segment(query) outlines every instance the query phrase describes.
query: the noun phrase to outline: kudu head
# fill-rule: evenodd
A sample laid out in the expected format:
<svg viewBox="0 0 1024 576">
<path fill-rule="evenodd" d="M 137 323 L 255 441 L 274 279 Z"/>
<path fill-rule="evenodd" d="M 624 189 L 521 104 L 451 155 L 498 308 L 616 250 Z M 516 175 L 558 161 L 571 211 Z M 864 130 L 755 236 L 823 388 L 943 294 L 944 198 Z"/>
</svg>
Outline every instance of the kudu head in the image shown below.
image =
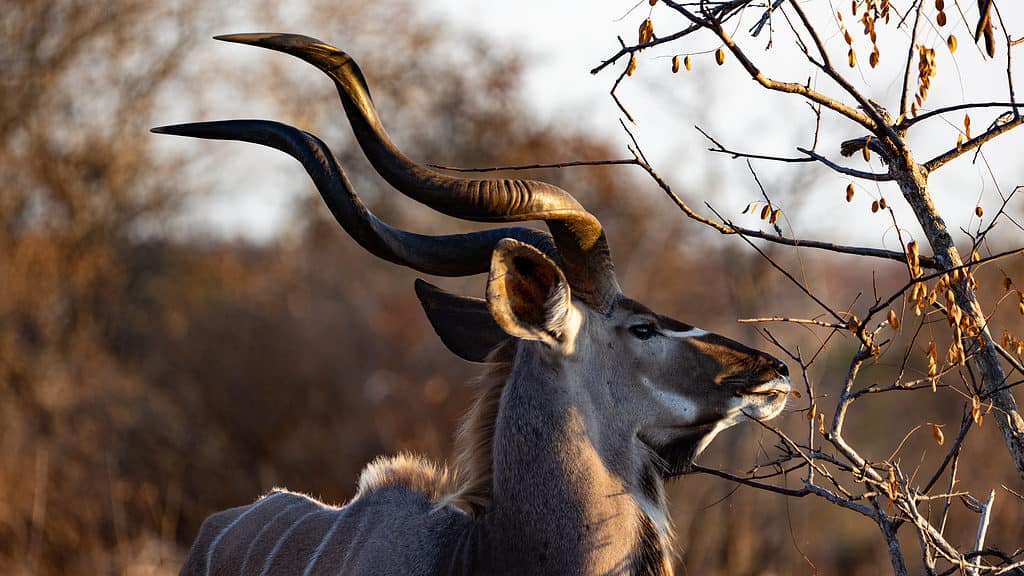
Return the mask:
<svg viewBox="0 0 1024 576">
<path fill-rule="evenodd" d="M 485 300 L 450 294 L 419 280 L 415 288 L 433 327 L 447 347 L 464 359 L 485 363 L 494 349 L 513 350 L 513 364 L 527 355 L 556 372 L 586 418 L 596 427 L 594 446 L 611 468 L 620 468 L 631 456 L 621 452 L 635 442 L 661 457 L 665 474 L 687 466 L 717 432 L 747 417 L 765 420 L 781 413 L 790 388 L 785 364 L 769 355 L 658 314 L 621 294 L 601 223 L 564 190 L 543 182 L 513 179 L 466 179 L 449 176 L 416 164 L 395 147 L 381 125 L 362 72 L 348 54 L 312 38 L 287 34 L 243 34 L 217 37 L 222 40 L 260 46 L 294 55 L 316 66 L 333 80 L 359 143 L 374 168 L 398 191 L 448 216 L 483 222 L 545 221 L 551 234 L 523 227 L 506 227 L 456 235 L 426 236 L 394 228 L 379 220 L 362 205 L 328 147 L 314 135 L 279 123 L 252 119 L 188 124 L 156 128 L 155 132 L 206 138 L 248 141 L 280 149 L 302 162 L 337 221 L 363 247 L 377 256 L 431 275 L 460 276 L 489 272 Z"/>
</svg>

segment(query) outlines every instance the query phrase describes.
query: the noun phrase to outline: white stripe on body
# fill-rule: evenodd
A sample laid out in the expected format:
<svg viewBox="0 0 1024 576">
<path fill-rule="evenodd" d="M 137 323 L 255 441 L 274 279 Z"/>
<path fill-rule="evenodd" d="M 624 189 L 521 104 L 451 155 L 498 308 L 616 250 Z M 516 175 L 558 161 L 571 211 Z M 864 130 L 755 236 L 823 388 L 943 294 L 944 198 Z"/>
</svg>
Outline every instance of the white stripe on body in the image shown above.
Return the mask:
<svg viewBox="0 0 1024 576">
<path fill-rule="evenodd" d="M 212 559 L 217 546 L 225 535 L 249 514 L 256 510 L 260 506 L 279 496 L 282 492 L 277 492 L 266 498 L 253 504 L 249 509 L 242 513 L 224 528 L 221 531 L 211 542 L 210 546 L 207 552 L 205 571 L 206 576 L 209 576 Z"/>
<path fill-rule="evenodd" d="M 243 575 L 247 574 L 247 568 L 249 560 L 255 546 L 260 540 L 263 535 L 274 523 L 279 517 L 287 513 L 296 507 L 302 504 L 302 502 L 297 502 L 287 506 L 282 510 L 277 513 L 268 521 L 264 525 L 257 533 L 255 537 L 251 540 L 244 557 L 240 574 Z"/>
<path fill-rule="evenodd" d="M 281 535 L 265 561 L 259 576 L 268 576 L 270 572 L 270 568 L 276 555 L 280 550 L 287 539 L 290 535 L 305 519 L 314 514 L 322 512 L 319 508 L 305 514 L 300 517 Z"/>
<path fill-rule="evenodd" d="M 686 331 L 678 331 L 662 330 L 662 334 L 669 337 L 678 338 L 691 338 L 703 336 L 708 334 L 708 332 L 699 328 L 694 327 Z"/>
<path fill-rule="evenodd" d="M 304 571 L 302 576 L 310 576 L 314 566 L 319 559 L 325 549 L 327 544 L 331 539 L 333 535 L 345 517 L 345 515 L 341 510 L 337 511 L 338 517 L 334 522 L 331 527 L 318 545 Z"/>
</svg>

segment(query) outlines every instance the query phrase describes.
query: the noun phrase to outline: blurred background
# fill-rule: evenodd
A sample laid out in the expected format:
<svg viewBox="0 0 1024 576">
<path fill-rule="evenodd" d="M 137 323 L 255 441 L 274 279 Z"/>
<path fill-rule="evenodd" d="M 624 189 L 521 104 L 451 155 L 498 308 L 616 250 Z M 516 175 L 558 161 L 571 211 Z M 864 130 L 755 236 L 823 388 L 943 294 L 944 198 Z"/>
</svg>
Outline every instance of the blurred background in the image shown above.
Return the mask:
<svg viewBox="0 0 1024 576">
<path fill-rule="evenodd" d="M 268 117 L 313 131 L 329 142 L 366 202 L 380 217 L 403 228 L 438 234 L 470 226 L 432 214 L 384 187 L 355 146 L 331 85 L 319 72 L 292 57 L 209 41 L 212 34 L 269 30 L 298 32 L 321 38 L 357 56 L 393 139 L 413 158 L 445 165 L 480 166 L 625 157 L 624 141 L 588 124 L 580 111 L 565 117 L 530 102 L 559 100 L 559 91 L 524 93 L 535 52 L 447 16 L 443 6 L 397 0 L 312 0 L 299 6 L 260 1 L 246 3 L 22 0 L 0 3 L 0 344 L 0 574 L 174 574 L 205 515 L 251 501 L 276 485 L 341 503 L 352 495 L 359 470 L 377 454 L 406 450 L 450 458 L 454 428 L 472 398 L 475 368 L 447 353 L 432 332 L 412 293 L 413 273 L 369 257 L 329 217 L 298 164 L 278 152 L 243 144 L 173 139 L 149 134 L 152 125 L 228 117 Z M 605 224 L 626 291 L 661 312 L 770 350 L 769 344 L 736 318 L 775 314 L 812 315 L 806 300 L 740 240 L 718 237 L 685 220 L 637 168 L 601 167 L 535 173 L 572 191 Z M 672 483 L 670 492 L 682 574 L 874 574 L 890 565 L 873 523 L 821 503 L 753 491 L 714 478 L 691 476 Z M 959 426 L 961 399 L 953 394 L 914 393 L 892 400 L 864 399 L 851 417 L 851 437 L 882 460 L 909 429 L 926 421 Z M 843 309 L 861 293 L 898 287 L 900 266 L 768 247 L 774 258 L 802 270 L 807 283 Z M 1024 494 L 994 425 L 973 432 L 960 472 L 964 488 L 986 494 L 1000 484 Z M 719 437 L 704 462 L 742 472 L 771 449 L 772 439 L 748 425 Z M 1001 491 L 989 541 L 1010 550 L 1024 543 L 1024 506 Z M 712 196 L 740 207 L 758 195 L 727 197 L 714 170 L 703 170 L 676 188 L 695 204 Z M 821 391 L 834 390 L 855 343 L 843 338 L 831 347 L 818 377 Z M 817 181 L 795 173 L 769 183 L 795 217 L 804 208 L 801 193 Z M 940 454 L 925 433 L 911 438 L 902 451 L 923 466 Z M 956 512 L 949 529 L 969 543 L 975 530 L 974 515 Z M 480 296 L 483 278 L 443 282 L 447 289 Z M 819 335 L 781 327 L 778 336 L 814 347 Z M 892 377 L 895 359 L 865 372 L 864 382 Z M 798 434 L 806 426 L 802 412 L 790 412 L 780 424 Z M 709 154 L 689 153 L 672 174 L 685 174 Z M 1021 334 L 1020 317 L 1002 315 L 993 322 Z M 993 302 L 1001 272 L 992 267 L 991 283 L 978 276 Z M 1001 270 L 1024 279 L 1020 258 L 1000 263 Z M 605 100 L 610 78 L 600 77 L 589 98 Z M 884 227 L 865 234 L 878 244 L 893 241 Z M 592 52 L 590 66 L 613 51 L 615 38 L 607 38 L 608 52 Z M 916 558 L 916 542 L 906 541 L 908 559 Z M 1020 245 L 1019 231 L 999 241 Z M 1024 217 L 1018 202 L 1007 213 Z"/>
</svg>

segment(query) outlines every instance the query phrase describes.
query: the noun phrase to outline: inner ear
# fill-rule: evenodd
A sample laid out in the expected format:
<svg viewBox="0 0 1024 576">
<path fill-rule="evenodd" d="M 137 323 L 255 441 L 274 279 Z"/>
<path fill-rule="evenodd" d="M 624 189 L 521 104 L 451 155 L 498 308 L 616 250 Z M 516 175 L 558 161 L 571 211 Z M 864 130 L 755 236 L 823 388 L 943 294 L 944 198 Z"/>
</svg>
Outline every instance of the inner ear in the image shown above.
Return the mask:
<svg viewBox="0 0 1024 576">
<path fill-rule="evenodd" d="M 505 239 L 497 244 L 493 253 L 487 292 L 488 307 L 495 321 L 508 334 L 519 338 L 543 341 L 551 345 L 557 345 L 564 340 L 566 323 L 571 307 L 569 287 L 562 271 L 552 260 L 532 246 L 512 239 Z"/>
<path fill-rule="evenodd" d="M 517 255 L 512 257 L 512 266 L 515 270 L 515 274 L 509 275 L 507 289 L 515 295 L 509 302 L 515 315 L 526 323 L 538 326 L 543 325 L 547 317 L 545 306 L 559 279 L 554 271 L 538 265 L 534 260 L 521 255 Z"/>
</svg>

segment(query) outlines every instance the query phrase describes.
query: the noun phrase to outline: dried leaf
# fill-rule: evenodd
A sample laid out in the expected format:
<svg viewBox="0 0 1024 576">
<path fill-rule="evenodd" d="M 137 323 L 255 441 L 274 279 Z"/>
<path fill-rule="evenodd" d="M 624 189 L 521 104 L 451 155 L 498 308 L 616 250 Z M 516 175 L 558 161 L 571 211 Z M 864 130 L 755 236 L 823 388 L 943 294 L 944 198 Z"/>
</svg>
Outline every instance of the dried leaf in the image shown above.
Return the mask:
<svg viewBox="0 0 1024 576">
<path fill-rule="evenodd" d="M 900 326 L 900 322 L 894 310 L 890 309 L 888 313 L 887 320 L 892 329 L 898 330 Z"/>
<path fill-rule="evenodd" d="M 641 24 L 638 31 L 638 39 L 640 44 L 646 43 L 653 39 L 653 24 L 650 18 L 646 18 Z"/>
</svg>

